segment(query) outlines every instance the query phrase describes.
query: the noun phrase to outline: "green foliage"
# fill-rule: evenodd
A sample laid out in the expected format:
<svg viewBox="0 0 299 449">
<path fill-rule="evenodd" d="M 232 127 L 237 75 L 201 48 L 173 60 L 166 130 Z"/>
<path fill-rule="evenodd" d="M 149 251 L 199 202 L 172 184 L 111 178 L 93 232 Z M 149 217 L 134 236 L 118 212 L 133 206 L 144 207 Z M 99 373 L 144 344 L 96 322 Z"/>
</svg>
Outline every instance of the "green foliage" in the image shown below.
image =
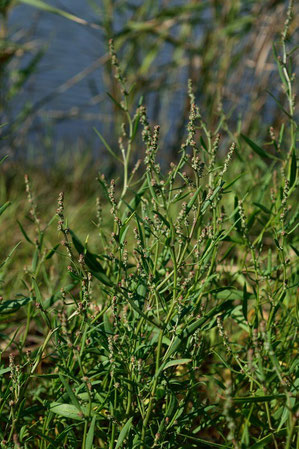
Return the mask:
<svg viewBox="0 0 299 449">
<path fill-rule="evenodd" d="M 101 140 L 119 168 L 117 179 L 109 180 L 100 172 L 97 179 L 100 192 L 92 219 L 88 217 L 96 194 L 86 194 L 81 202 L 75 201 L 75 217 L 68 211 L 63 192 L 59 193 L 56 214 L 52 216 L 53 193 L 41 191 L 46 181 L 40 180 L 37 200 L 27 175 L 24 180 L 29 208 L 16 227 L 22 240 L 1 266 L 1 286 L 0 445 L 4 448 L 48 449 L 55 448 L 183 448 L 214 447 L 234 449 L 296 447 L 297 427 L 296 422 L 297 362 L 297 323 L 296 292 L 298 287 L 297 250 L 298 205 L 296 199 L 297 175 L 293 87 L 288 65 L 278 60 L 288 87 L 285 91 L 289 106 L 283 129 L 271 129 L 271 146 L 266 150 L 245 134 L 236 137 L 224 152 L 220 151 L 223 116 L 211 129 L 199 110 L 189 81 L 189 117 L 184 138 L 176 158 L 166 169 L 159 163 L 160 127 L 151 125 L 142 101 L 136 108 L 113 46 L 110 40 L 111 61 L 119 91 L 121 112 L 123 121 L 118 154 L 99 133 Z M 10 228 L 16 211 L 13 201 L 10 208 L 3 188 L 1 221 L 10 219 Z M 282 61 L 288 61 L 285 44 L 291 13 L 290 8 L 282 40 Z M 77 188 L 91 179 L 81 174 L 74 182 Z M 87 222 L 88 230 L 83 238 L 83 225 Z M 138 161 L 141 144 L 143 157 Z"/>
</svg>

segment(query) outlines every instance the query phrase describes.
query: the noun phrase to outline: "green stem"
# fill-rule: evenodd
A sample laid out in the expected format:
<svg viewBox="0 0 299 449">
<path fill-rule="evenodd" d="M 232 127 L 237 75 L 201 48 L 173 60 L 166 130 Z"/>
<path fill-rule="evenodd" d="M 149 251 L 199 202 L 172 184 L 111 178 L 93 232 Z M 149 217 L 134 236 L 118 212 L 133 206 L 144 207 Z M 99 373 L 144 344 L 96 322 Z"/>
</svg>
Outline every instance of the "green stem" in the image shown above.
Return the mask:
<svg viewBox="0 0 299 449">
<path fill-rule="evenodd" d="M 158 380 L 158 373 L 160 366 L 161 351 L 162 347 L 163 334 L 163 330 L 161 330 L 159 336 L 158 345 L 157 347 L 156 362 L 155 377 L 152 389 L 148 407 L 144 421 L 143 420 L 142 434 L 141 438 L 142 442 L 141 449 L 145 449 L 145 438 L 147 426 L 149 421 L 154 402 L 155 398 L 155 394 L 157 386 Z"/>
</svg>

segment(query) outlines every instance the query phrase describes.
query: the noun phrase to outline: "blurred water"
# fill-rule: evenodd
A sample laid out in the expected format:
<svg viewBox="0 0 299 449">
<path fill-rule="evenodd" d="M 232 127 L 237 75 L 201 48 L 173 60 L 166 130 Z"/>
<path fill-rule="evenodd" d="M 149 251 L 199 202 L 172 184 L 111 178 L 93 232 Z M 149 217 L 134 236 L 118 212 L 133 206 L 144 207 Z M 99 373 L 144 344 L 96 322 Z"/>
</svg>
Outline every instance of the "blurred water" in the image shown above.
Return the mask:
<svg viewBox="0 0 299 449">
<path fill-rule="evenodd" d="M 30 130 L 30 142 L 42 135 L 41 130 L 47 129 L 46 118 L 55 119 L 54 138 L 72 144 L 81 138 L 92 146 L 98 141 L 92 129 L 95 125 L 111 141 L 111 135 L 109 125 L 111 117 L 111 102 L 106 95 L 102 69 L 100 65 L 80 81 L 57 96 L 57 90 L 77 74 L 96 63 L 107 52 L 107 45 L 100 30 L 82 26 L 57 15 L 41 12 L 32 7 L 22 4 L 13 8 L 9 21 L 12 38 L 25 32 L 24 41 L 33 40 L 39 48 L 47 43 L 47 49 L 35 72 L 27 83 L 21 96 L 18 96 L 12 108 L 14 112 L 20 110 L 26 101 L 34 105 L 39 105 L 37 118 Z M 187 87 L 188 69 L 186 65 L 180 70 L 164 73 L 166 89 L 163 96 L 159 95 L 160 109 L 164 114 L 162 132 L 167 143 L 174 145 L 176 136 L 173 130 L 182 116 Z M 235 118 L 244 113 L 250 101 L 250 94 L 257 82 L 254 71 L 254 66 L 246 66 L 241 80 L 236 88 L 237 95 Z M 91 3 L 97 4 L 97 0 L 46 0 L 52 5 L 72 13 L 91 22 L 95 22 L 100 19 L 91 7 Z M 165 64 L 173 58 L 173 48 L 171 44 L 166 43 L 154 62 L 156 67 Z M 160 120 L 156 113 L 157 97 L 154 91 L 146 94 L 145 99 L 153 124 Z M 200 43 L 204 27 L 209 27 L 209 8 L 204 8 L 201 23 L 196 25 L 194 36 Z M 265 119 L 270 123 L 275 104 L 270 96 L 263 111 Z M 128 19 L 128 8 L 126 16 L 119 11 L 114 21 L 115 31 L 120 30 Z M 171 6 L 184 3 L 186 0 L 168 0 Z M 142 0 L 130 0 L 129 4 L 142 5 Z M 152 81 L 158 75 L 159 69 L 150 74 Z M 24 67 L 31 56 L 27 55 L 23 60 Z M 97 92 L 97 103 L 91 102 Z M 171 31 L 175 37 L 176 31 L 174 26 Z M 102 146 L 95 144 L 96 151 Z M 160 5 L 163 0 L 159 0 L 156 5 Z M 227 98 L 223 100 L 226 108 Z M 168 83 L 172 87 L 168 92 Z M 54 150 L 49 147 L 49 154 Z M 228 111 L 232 105 L 228 104 Z M 80 110 L 80 116 L 76 115 Z"/>
<path fill-rule="evenodd" d="M 11 14 L 9 26 L 16 32 L 21 30 L 32 34 L 31 39 L 37 40 L 39 45 L 48 44 L 45 55 L 39 64 L 36 73 L 31 77 L 22 95 L 22 100 L 35 104 L 53 92 L 75 75 L 91 65 L 107 51 L 99 31 L 82 26 L 57 15 L 41 12 L 27 5 L 18 5 Z M 103 83 L 101 69 L 99 68 L 60 95 L 54 96 L 42 107 L 42 111 L 52 111 L 58 116 L 68 111 L 72 108 L 79 108 L 86 114 L 91 115 L 99 113 L 99 106 L 90 105 L 91 96 L 90 83 L 94 83 L 99 93 L 103 93 Z M 96 125 L 97 120 L 88 121 L 80 119 L 59 121 L 55 130 L 59 136 L 74 137 L 90 132 L 92 126 Z M 89 21 L 93 21 L 97 18 L 87 3 L 81 0 L 71 0 L 71 12 Z M 51 4 L 68 11 L 70 2 L 55 0 Z M 101 106 L 101 113 L 105 113 L 105 101 Z M 24 65 L 28 62 L 28 57 L 23 60 Z"/>
<path fill-rule="evenodd" d="M 37 70 L 26 85 L 21 97 L 18 96 L 13 108 L 15 111 L 27 101 L 34 105 L 40 103 L 46 97 L 48 101 L 39 108 L 39 113 L 29 134 L 31 142 L 39 138 L 45 128 L 45 119 L 56 119 L 54 130 L 54 138 L 72 143 L 80 138 L 88 140 L 91 145 L 99 140 L 91 130 L 95 126 L 107 136 L 109 121 L 111 117 L 111 102 L 106 95 L 103 78 L 103 70 L 100 66 L 79 82 L 59 95 L 54 95 L 57 89 L 77 74 L 93 64 L 107 52 L 107 46 L 101 31 L 82 26 L 57 15 L 41 12 L 34 8 L 21 4 L 13 9 L 9 23 L 9 28 L 15 33 L 21 32 L 29 33 L 31 39 L 36 41 L 37 45 L 47 44 L 45 55 L 39 64 Z M 163 129 L 164 137 L 168 135 L 172 124 L 179 115 L 178 111 L 182 109 L 186 92 L 186 84 L 187 72 L 183 71 L 175 75 L 177 79 L 171 81 L 184 86 L 184 93 L 181 88 L 175 96 L 166 96 L 166 104 L 162 106 L 169 111 L 167 115 L 168 123 L 164 123 Z M 91 22 L 96 22 L 99 18 L 96 13 L 89 5 L 88 1 L 76 0 L 47 0 L 52 5 L 72 13 Z M 166 43 L 164 48 L 157 58 L 157 64 L 166 63 L 172 58 L 172 46 Z M 155 94 L 149 93 L 145 99 L 150 116 L 155 116 Z M 118 14 L 114 21 L 115 31 L 121 29 L 128 19 L 124 14 Z M 98 100 L 96 104 L 91 103 L 96 90 Z M 130 3 L 141 6 L 142 0 L 134 0 Z M 182 3 L 182 0 L 174 0 L 172 6 Z M 30 54 L 23 61 L 24 66 L 29 62 Z M 80 110 L 80 117 L 76 117 L 76 112 Z M 75 117 L 69 117 L 69 113 L 73 113 Z M 29 40 L 27 34 L 25 41 Z"/>
</svg>

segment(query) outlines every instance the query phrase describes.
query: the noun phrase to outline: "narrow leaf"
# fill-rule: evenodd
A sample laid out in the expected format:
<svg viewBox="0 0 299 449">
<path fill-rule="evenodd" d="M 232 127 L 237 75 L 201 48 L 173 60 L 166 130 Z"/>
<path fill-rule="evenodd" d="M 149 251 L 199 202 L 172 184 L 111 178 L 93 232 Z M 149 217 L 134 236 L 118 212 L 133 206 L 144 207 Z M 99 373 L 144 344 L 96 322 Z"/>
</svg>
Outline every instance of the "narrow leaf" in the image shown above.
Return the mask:
<svg viewBox="0 0 299 449">
<path fill-rule="evenodd" d="M 276 436 L 280 435 L 285 434 L 287 429 L 285 428 L 282 429 L 276 432 L 270 433 L 268 435 L 257 441 L 251 446 L 250 445 L 250 449 L 260 449 L 266 447 L 266 443 L 267 444 L 273 441 L 273 437 L 274 435 Z"/>
<path fill-rule="evenodd" d="M 268 153 L 245 135 L 241 134 L 242 137 L 245 141 L 252 149 L 252 150 L 262 158 L 268 158 L 278 160 L 280 160 L 281 159 L 277 157 L 269 153 Z"/>
<path fill-rule="evenodd" d="M 93 254 L 84 247 L 80 240 L 72 230 L 70 230 L 70 232 L 72 239 L 74 245 L 79 254 L 85 255 L 84 256 L 86 265 L 92 270 L 96 272 L 106 273 L 105 272 L 103 268 L 97 259 L 96 255 Z"/>
<path fill-rule="evenodd" d="M 116 444 L 115 449 L 119 449 L 120 448 L 128 433 L 132 425 L 132 423 L 133 417 L 131 417 L 126 423 L 122 429 L 120 433 Z"/>
<path fill-rule="evenodd" d="M 116 106 L 122 110 L 124 110 L 124 109 L 120 103 L 115 99 L 114 98 L 110 93 L 106 92 L 110 99 L 114 102 Z"/>
<path fill-rule="evenodd" d="M 296 157 L 295 150 L 293 150 L 291 159 L 289 173 L 289 177 L 290 187 L 292 187 L 296 180 L 297 169 L 296 162 Z"/>
<path fill-rule="evenodd" d="M 54 14 L 59 15 L 67 19 L 75 22 L 82 25 L 87 25 L 91 26 L 95 28 L 99 28 L 99 26 L 95 24 L 90 24 L 85 20 L 73 14 L 67 12 L 59 8 L 54 7 L 45 2 L 41 0 L 20 0 L 20 2 L 37 8 Z"/>
<path fill-rule="evenodd" d="M 115 153 L 107 142 L 106 140 L 98 130 L 94 127 L 93 129 L 94 131 L 100 139 L 109 153 L 116 159 L 122 163 L 124 163 L 123 162 L 119 156 Z"/>
<path fill-rule="evenodd" d="M 279 395 L 259 396 L 238 397 L 233 398 L 233 401 L 236 403 L 258 403 L 263 402 L 261 403 L 268 402 L 269 402 L 275 399 L 281 399 L 285 398 L 285 395 L 281 394 Z"/>
<path fill-rule="evenodd" d="M 246 283 L 244 283 L 243 291 L 243 295 L 242 310 L 245 321 L 247 322 L 248 318 L 247 316 L 248 310 L 248 298 L 249 296 L 247 292 Z"/>
<path fill-rule="evenodd" d="M 266 92 L 272 97 L 279 107 L 292 121 L 293 118 L 292 117 L 286 110 L 279 101 L 270 91 L 266 89 Z"/>
<path fill-rule="evenodd" d="M 85 449 L 92 449 L 94 436 L 95 426 L 96 420 L 96 416 L 95 414 L 91 422 L 89 430 L 87 434 Z"/>
<path fill-rule="evenodd" d="M 6 202 L 5 204 L 0 207 L 0 215 L 2 215 L 5 210 L 11 205 L 11 202 Z"/>
<path fill-rule="evenodd" d="M 16 249 L 20 244 L 22 242 L 18 242 L 15 246 L 9 253 L 5 260 L 0 264 L 0 268 L 2 268 L 9 260 Z"/>
<path fill-rule="evenodd" d="M 192 359 L 179 359 L 177 360 L 172 360 L 166 363 L 162 370 L 164 370 L 168 369 L 170 367 L 180 365 L 186 364 L 192 361 Z"/>
<path fill-rule="evenodd" d="M 15 312 L 20 308 L 23 306 L 24 306 L 33 298 L 27 297 L 24 298 L 12 300 L 8 300 L 3 302 L 1 302 L 0 309 L 0 313 L 10 313 Z"/>
<path fill-rule="evenodd" d="M 17 219 L 17 222 L 23 235 L 28 242 L 33 245 L 34 245 L 34 244 L 30 238 L 29 237 L 22 225 Z"/>
<path fill-rule="evenodd" d="M 80 413 L 82 411 L 81 408 L 81 407 L 71 387 L 68 382 L 64 377 L 63 375 L 59 374 L 59 377 L 70 399 L 72 403 L 77 409 Z"/>
<path fill-rule="evenodd" d="M 223 187 L 223 191 L 227 190 L 228 189 L 234 184 L 243 176 L 244 176 L 245 173 L 242 173 L 239 175 L 234 179 L 232 179 L 234 180 L 230 182 L 225 184 Z"/>
<path fill-rule="evenodd" d="M 59 246 L 59 244 L 58 244 L 54 246 L 48 253 L 45 258 L 47 260 L 51 258 L 55 253 L 57 249 Z"/>
<path fill-rule="evenodd" d="M 253 202 L 253 204 L 260 208 L 261 210 L 267 214 L 271 214 L 271 211 L 263 205 L 257 202 Z"/>
</svg>

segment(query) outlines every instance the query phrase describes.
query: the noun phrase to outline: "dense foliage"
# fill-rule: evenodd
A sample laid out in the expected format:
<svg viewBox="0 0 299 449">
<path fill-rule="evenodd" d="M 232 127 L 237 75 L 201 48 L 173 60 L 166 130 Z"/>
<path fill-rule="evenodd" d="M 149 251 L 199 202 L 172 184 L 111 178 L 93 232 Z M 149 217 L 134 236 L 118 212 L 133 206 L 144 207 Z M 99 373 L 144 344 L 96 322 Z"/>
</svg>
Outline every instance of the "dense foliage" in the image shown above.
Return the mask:
<svg viewBox="0 0 299 449">
<path fill-rule="evenodd" d="M 109 42 L 110 57 L 121 100 L 113 100 L 123 119 L 117 150 L 99 133 L 101 141 L 121 169 L 112 180 L 100 172 L 97 177 L 99 196 L 82 184 L 93 182 L 86 174 L 80 176 L 75 189 L 87 188 L 85 208 L 81 208 L 82 197 L 75 207 L 76 215 L 68 219 L 68 198 L 60 191 L 56 213 L 51 217 L 56 187 L 45 191 L 44 179 L 25 176 L 28 210 L 24 212 L 24 205 L 5 203 L 0 210 L 3 229 L 7 232 L 1 243 L 5 257 L 1 266 L 1 286 L 0 447 L 18 449 L 91 448 L 225 448 L 296 448 L 297 416 L 296 338 L 297 245 L 298 203 L 295 196 L 297 172 L 295 146 L 296 131 L 292 61 L 285 45 L 291 17 L 290 7 L 276 58 L 289 109 L 282 111 L 281 128 L 270 128 L 268 143 L 260 146 L 245 134 L 230 132 L 223 114 L 211 130 L 197 104 L 190 80 L 188 85 L 189 115 L 183 142 L 178 149 L 175 160 L 166 168 L 159 163 L 159 126 L 150 124 L 142 99 L 135 110 L 131 91 L 120 67 L 113 43 Z M 9 244 L 17 230 L 22 237 L 14 248 Z M 16 212 L 19 219 L 18 226 L 13 222 Z"/>
</svg>

